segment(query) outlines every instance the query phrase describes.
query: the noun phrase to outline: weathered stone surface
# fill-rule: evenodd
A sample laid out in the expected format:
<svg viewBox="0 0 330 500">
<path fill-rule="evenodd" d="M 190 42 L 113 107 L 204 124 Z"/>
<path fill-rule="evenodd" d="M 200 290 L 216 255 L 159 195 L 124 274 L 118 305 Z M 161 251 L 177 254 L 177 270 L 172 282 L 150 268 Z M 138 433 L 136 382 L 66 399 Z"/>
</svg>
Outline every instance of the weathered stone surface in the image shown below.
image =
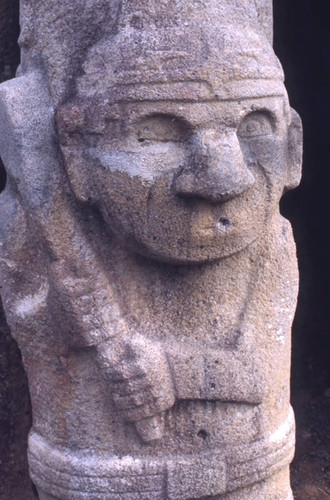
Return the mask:
<svg viewBox="0 0 330 500">
<path fill-rule="evenodd" d="M 289 401 L 290 330 L 296 302 L 298 279 L 294 245 L 289 224 L 279 215 L 278 204 L 284 190 L 293 188 L 299 183 L 301 162 L 301 125 L 298 115 L 290 109 L 280 65 L 269 42 L 269 3 L 240 0 L 220 2 L 214 0 L 122 1 L 82 1 L 75 5 L 61 0 L 51 5 L 36 0 L 22 3 L 22 63 L 18 78 L 0 86 L 0 151 L 10 180 L 0 199 L 2 293 L 7 320 L 19 344 L 30 383 L 34 425 L 29 440 L 30 473 L 43 499 L 176 500 L 210 498 L 232 500 L 286 500 L 292 497 L 287 473 L 294 449 L 294 421 Z"/>
<path fill-rule="evenodd" d="M 23 369 L 17 344 L 12 338 L 4 317 L 2 305 L 0 304 L 0 447 L 0 499 L 5 500 L 30 500 L 32 494 L 31 483 L 29 477 L 27 459 L 27 437 L 31 422 L 31 417 L 26 376 Z M 17 44 L 17 39 L 19 34 L 18 15 L 18 0 L 0 0 L 0 82 L 14 77 L 19 61 L 19 48 Z M 0 156 L 0 192 L 4 189 L 6 178 L 5 172 Z"/>
<path fill-rule="evenodd" d="M 255 0 L 255 2 L 258 14 L 259 22 L 270 43 L 274 42 L 273 41 L 273 0 Z"/>
</svg>

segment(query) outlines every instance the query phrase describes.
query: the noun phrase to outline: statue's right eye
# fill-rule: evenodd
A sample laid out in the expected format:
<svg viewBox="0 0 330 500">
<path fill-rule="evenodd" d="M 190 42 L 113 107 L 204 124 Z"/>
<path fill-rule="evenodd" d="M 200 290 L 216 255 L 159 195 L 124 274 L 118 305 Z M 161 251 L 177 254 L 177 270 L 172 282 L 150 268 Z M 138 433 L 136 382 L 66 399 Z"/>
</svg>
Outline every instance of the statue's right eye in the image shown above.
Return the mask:
<svg viewBox="0 0 330 500">
<path fill-rule="evenodd" d="M 176 117 L 168 115 L 154 115 L 141 120 L 138 124 L 136 130 L 136 137 L 138 142 L 142 144 L 144 143 L 161 142 L 182 142 L 189 134 L 189 126 L 180 119 Z"/>
</svg>

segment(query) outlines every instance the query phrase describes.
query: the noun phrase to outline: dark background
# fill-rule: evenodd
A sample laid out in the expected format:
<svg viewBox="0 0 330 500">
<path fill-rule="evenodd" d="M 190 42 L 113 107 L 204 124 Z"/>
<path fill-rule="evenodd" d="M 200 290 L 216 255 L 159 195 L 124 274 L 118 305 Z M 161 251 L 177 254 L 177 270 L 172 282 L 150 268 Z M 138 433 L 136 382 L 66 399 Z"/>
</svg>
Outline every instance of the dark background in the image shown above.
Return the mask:
<svg viewBox="0 0 330 500">
<path fill-rule="evenodd" d="M 301 281 L 298 307 L 293 329 L 293 347 L 292 390 L 299 430 L 306 430 L 308 415 L 317 422 L 325 407 L 314 402 L 330 388 L 330 295 L 328 291 L 330 284 L 330 159 L 330 21 L 328 0 L 274 0 L 274 12 L 275 30 L 274 39 L 275 49 L 284 67 L 291 104 L 301 115 L 304 126 L 304 172 L 301 186 L 293 192 L 286 194 L 282 202 L 282 212 L 292 223 L 297 244 Z M 7 329 L 0 307 L 0 498 L 7 500 L 29 500 L 33 495 L 27 472 L 26 455 L 26 435 L 31 422 L 27 385 L 18 350 Z M 18 0 L 0 0 L 0 82 L 12 77 L 19 62 L 19 51 L 16 42 L 19 34 L 18 15 Z M 5 173 L 0 163 L 0 188 L 5 185 Z M 311 493 L 305 498 L 330 498 Z M 302 475 L 299 463 L 296 468 L 298 476 Z M 330 431 L 322 428 L 319 433 L 322 440 L 323 432 Z M 301 400 L 299 393 L 310 394 Z M 295 496 L 299 500 L 305 497 L 300 493 Z M 328 417 L 322 419 L 329 424 Z M 302 442 L 303 450 L 308 446 Z M 316 467 L 321 468 L 319 460 Z"/>
<path fill-rule="evenodd" d="M 300 273 L 300 290 L 297 311 L 293 327 L 292 378 L 292 400 L 297 422 L 297 442 L 295 459 L 290 470 L 295 500 L 330 500 L 330 295 L 329 291 L 330 277 L 330 51 L 330 0 L 274 0 L 274 19 L 275 25 L 274 46 L 285 70 L 287 86 L 292 106 L 301 114 L 304 127 L 304 154 L 303 177 L 300 187 L 284 196 L 281 205 L 283 215 L 291 221 L 296 241 Z"/>
<path fill-rule="evenodd" d="M 297 246 L 301 280 L 298 307 L 293 329 L 293 351 L 292 384 L 293 392 L 302 388 L 314 388 L 321 391 L 330 386 L 330 180 L 330 12 L 328 0 L 274 0 L 274 17 L 275 25 L 274 42 L 275 50 L 284 67 L 291 104 L 301 115 L 304 127 L 304 156 L 303 177 L 300 187 L 285 196 L 282 202 L 282 213 L 292 222 Z"/>
</svg>

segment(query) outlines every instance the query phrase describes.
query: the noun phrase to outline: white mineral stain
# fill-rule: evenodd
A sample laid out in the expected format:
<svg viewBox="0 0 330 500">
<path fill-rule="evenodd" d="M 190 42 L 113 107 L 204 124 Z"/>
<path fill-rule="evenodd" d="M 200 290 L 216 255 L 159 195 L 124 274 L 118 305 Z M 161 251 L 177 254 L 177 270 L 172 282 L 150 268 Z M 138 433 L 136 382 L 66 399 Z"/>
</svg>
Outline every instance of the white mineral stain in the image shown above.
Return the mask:
<svg viewBox="0 0 330 500">
<path fill-rule="evenodd" d="M 48 284 L 44 283 L 35 294 L 28 295 L 21 299 L 17 302 L 15 310 L 17 315 L 24 319 L 30 315 L 36 314 L 44 304 L 46 300 L 49 288 Z"/>
</svg>

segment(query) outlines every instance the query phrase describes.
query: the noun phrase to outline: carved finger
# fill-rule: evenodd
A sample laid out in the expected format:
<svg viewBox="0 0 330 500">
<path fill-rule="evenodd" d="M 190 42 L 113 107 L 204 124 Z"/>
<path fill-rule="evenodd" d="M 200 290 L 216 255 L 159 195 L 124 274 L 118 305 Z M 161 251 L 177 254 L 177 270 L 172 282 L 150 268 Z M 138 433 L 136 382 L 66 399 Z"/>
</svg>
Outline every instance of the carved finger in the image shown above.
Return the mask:
<svg viewBox="0 0 330 500">
<path fill-rule="evenodd" d="M 139 392 L 128 396 L 122 396 L 118 394 L 113 394 L 113 398 L 115 402 L 117 409 L 121 411 L 128 410 L 143 406 L 145 404 L 146 400 L 145 394 L 143 392 Z"/>
<path fill-rule="evenodd" d="M 116 406 L 119 412 L 121 413 L 124 420 L 134 423 L 143 419 L 155 416 L 159 411 L 154 405 L 150 405 L 146 404 L 142 406 L 141 407 L 133 406 L 124 410 L 121 410 Z"/>
<path fill-rule="evenodd" d="M 116 382 L 112 384 L 113 392 L 119 394 L 123 396 L 132 394 L 138 391 L 145 390 L 149 390 L 153 392 L 153 389 L 149 383 L 147 382 L 145 377 L 138 377 L 134 378 L 124 381 Z"/>
<path fill-rule="evenodd" d="M 114 370 L 117 374 L 117 380 L 122 380 L 126 381 L 140 377 L 146 377 L 147 374 L 145 369 L 134 362 L 127 361 L 125 360 L 115 367 L 114 366 Z"/>
<path fill-rule="evenodd" d="M 124 382 L 132 380 L 139 378 L 143 378 L 146 376 L 146 372 L 140 367 L 136 365 L 126 363 L 122 363 L 122 364 L 114 366 L 108 366 L 103 367 L 105 368 L 104 374 L 106 375 L 106 378 L 114 382 Z"/>
</svg>

